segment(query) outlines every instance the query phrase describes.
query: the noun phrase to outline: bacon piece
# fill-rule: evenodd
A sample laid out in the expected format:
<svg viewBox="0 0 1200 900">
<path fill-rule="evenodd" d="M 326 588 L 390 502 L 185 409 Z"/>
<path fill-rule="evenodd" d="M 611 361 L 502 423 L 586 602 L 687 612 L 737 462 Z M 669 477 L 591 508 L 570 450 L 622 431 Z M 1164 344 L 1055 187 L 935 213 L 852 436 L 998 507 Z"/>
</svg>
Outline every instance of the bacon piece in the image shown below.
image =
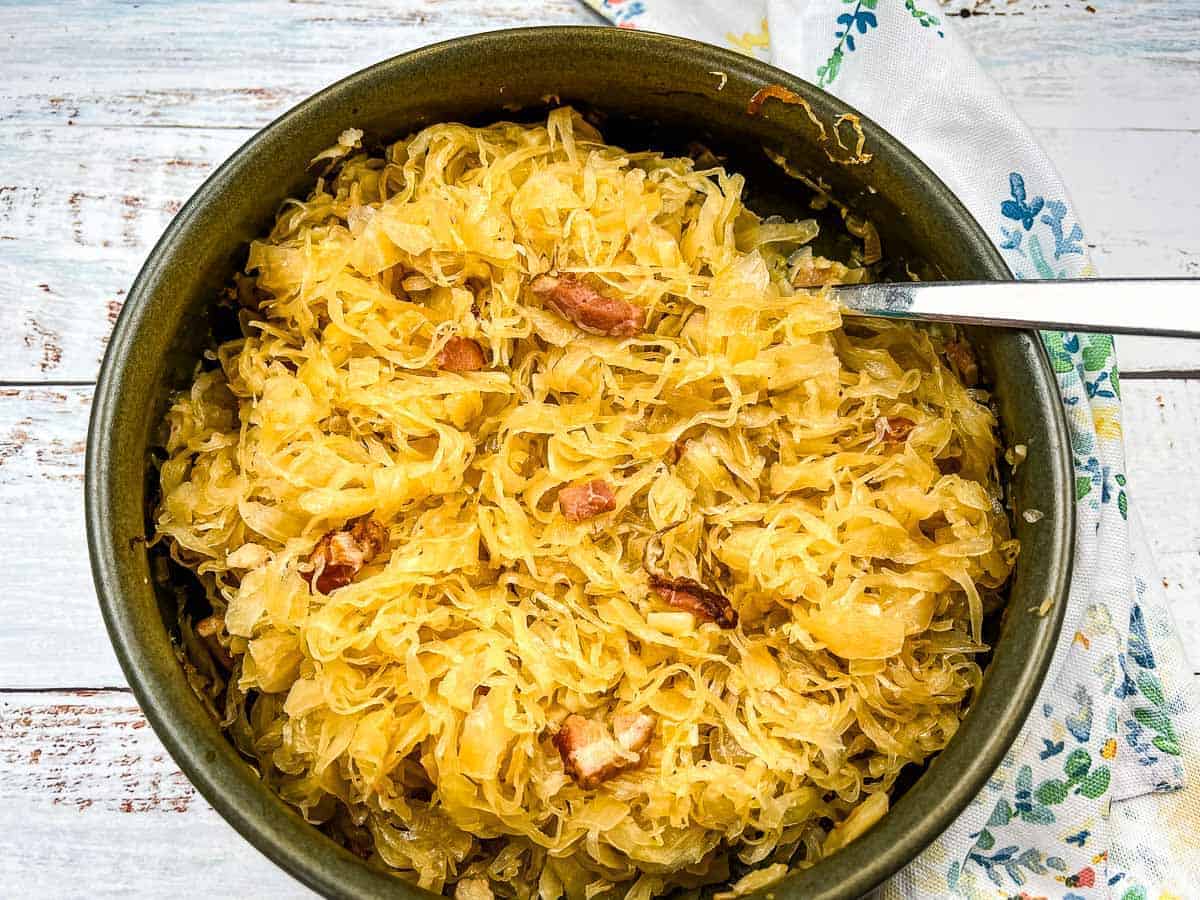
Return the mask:
<svg viewBox="0 0 1200 900">
<path fill-rule="evenodd" d="M 368 516 L 357 520 L 344 529 L 329 532 L 320 539 L 307 560 L 307 567 L 300 573 L 317 591 L 327 594 L 350 583 L 361 569 L 382 550 L 388 536 L 384 527 Z"/>
<path fill-rule="evenodd" d="M 578 279 L 568 275 L 556 277 L 542 274 L 531 283 L 531 290 L 551 308 L 585 332 L 599 335 L 627 337 L 640 333 L 645 327 L 645 311 L 639 307 L 621 300 L 605 296 Z"/>
<path fill-rule="evenodd" d="M 672 446 L 668 452 L 668 458 L 672 465 L 678 464 L 686 453 L 688 445 L 692 438 L 679 438 Z"/>
<path fill-rule="evenodd" d="M 452 372 L 465 372 L 478 371 L 484 368 L 486 363 L 483 351 L 476 341 L 460 336 L 453 336 L 446 343 L 436 358 L 437 365 L 444 370 Z"/>
<path fill-rule="evenodd" d="M 590 720 L 576 714 L 568 716 L 554 737 L 553 742 L 562 757 L 564 768 L 582 787 L 590 789 L 621 771 L 639 764 L 642 759 L 642 752 L 651 740 L 656 723 L 656 718 L 642 713 L 621 712 L 614 716 L 613 721 L 616 731 L 615 739 L 604 724 Z"/>
<path fill-rule="evenodd" d="M 652 574 L 649 585 L 668 605 L 691 613 L 703 622 L 714 622 L 724 629 L 735 628 L 738 622 L 738 616 L 729 600 L 719 593 L 710 590 L 694 580 L 685 578 L 667 579 Z"/>
<path fill-rule="evenodd" d="M 964 340 L 954 340 L 946 343 L 944 351 L 951 368 L 955 372 L 966 387 L 975 387 L 979 382 L 979 366 L 973 348 Z"/>
<path fill-rule="evenodd" d="M 227 671 L 231 671 L 234 666 L 234 660 L 228 650 L 220 641 L 220 636 L 225 630 L 225 620 L 220 616 L 215 614 L 202 619 L 195 623 L 194 628 L 196 635 L 202 639 L 209 649 L 216 662 Z"/>
<path fill-rule="evenodd" d="M 875 419 L 875 438 L 872 445 L 880 442 L 893 443 L 903 443 L 916 425 L 912 420 L 902 417 L 881 417 Z"/>
<path fill-rule="evenodd" d="M 653 736 L 657 721 L 655 717 L 645 713 L 637 713 L 626 710 L 614 715 L 612 722 L 615 737 L 618 743 L 626 750 L 632 752 L 640 752 L 649 744 Z"/>
<path fill-rule="evenodd" d="M 586 483 L 568 486 L 561 489 L 558 494 L 558 504 L 564 516 L 569 522 L 578 523 L 615 509 L 617 500 L 611 488 L 605 480 L 595 479 Z"/>
</svg>

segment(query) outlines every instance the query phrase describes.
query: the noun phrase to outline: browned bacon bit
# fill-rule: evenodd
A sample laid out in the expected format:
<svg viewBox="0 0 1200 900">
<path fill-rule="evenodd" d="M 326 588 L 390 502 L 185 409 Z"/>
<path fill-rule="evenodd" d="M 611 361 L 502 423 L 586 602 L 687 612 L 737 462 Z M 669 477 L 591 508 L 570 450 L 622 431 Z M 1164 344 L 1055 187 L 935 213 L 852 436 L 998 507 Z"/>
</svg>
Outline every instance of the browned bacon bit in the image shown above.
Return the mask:
<svg viewBox="0 0 1200 900">
<path fill-rule="evenodd" d="M 668 452 L 669 459 L 672 465 L 677 465 L 686 453 L 690 438 L 679 438 L 672 446 Z"/>
<path fill-rule="evenodd" d="M 386 530 L 369 516 L 358 519 L 347 528 L 329 532 L 320 539 L 308 558 L 306 571 L 302 571 L 302 575 L 317 591 L 327 594 L 350 583 L 365 564 L 373 558 L 382 550 L 387 538 Z"/>
<path fill-rule="evenodd" d="M 964 340 L 956 340 L 945 343 L 945 355 L 951 367 L 966 387 L 975 387 L 979 382 L 979 369 L 975 354 L 969 343 Z"/>
<path fill-rule="evenodd" d="M 912 420 L 902 417 L 881 417 L 875 420 L 875 443 L 881 442 L 892 443 L 903 443 L 916 425 Z"/>
<path fill-rule="evenodd" d="M 471 339 L 459 336 L 453 336 L 446 343 L 438 355 L 436 361 L 441 369 L 452 372 L 466 372 L 479 371 L 485 367 L 485 359 L 483 351 L 477 342 Z"/>
<path fill-rule="evenodd" d="M 558 494 L 558 504 L 564 516 L 569 522 L 578 523 L 615 509 L 616 505 L 616 498 L 606 481 L 595 479 L 586 483 L 568 486 L 561 489 Z"/>
<path fill-rule="evenodd" d="M 827 284 L 836 283 L 839 279 L 840 264 L 822 257 L 810 257 L 799 262 L 793 270 L 792 283 L 794 287 L 819 287 Z"/>
<path fill-rule="evenodd" d="M 202 619 L 195 623 L 194 630 L 197 636 L 201 638 L 209 649 L 216 662 L 227 671 L 233 670 L 234 661 L 228 650 L 220 641 L 220 635 L 225 631 L 225 622 L 221 616 L 215 614 Z"/>
<path fill-rule="evenodd" d="M 693 614 L 698 619 L 705 622 L 714 622 L 724 629 L 735 628 L 738 622 L 738 615 L 727 598 L 691 579 L 683 578 L 669 579 L 651 575 L 650 586 L 668 605 Z"/>
<path fill-rule="evenodd" d="M 564 769 L 580 786 L 590 789 L 621 771 L 641 763 L 641 751 L 650 743 L 656 723 L 655 718 L 646 714 L 623 712 L 616 715 L 613 720 L 616 731 L 615 739 L 606 726 L 576 714 L 569 715 L 553 738 L 553 742 L 563 760 Z"/>
<path fill-rule="evenodd" d="M 550 307 L 585 332 L 599 335 L 627 337 L 640 333 L 645 327 L 645 311 L 639 307 L 621 300 L 605 296 L 578 279 L 568 275 L 557 276 L 541 275 L 531 283 L 531 290 Z"/>
</svg>

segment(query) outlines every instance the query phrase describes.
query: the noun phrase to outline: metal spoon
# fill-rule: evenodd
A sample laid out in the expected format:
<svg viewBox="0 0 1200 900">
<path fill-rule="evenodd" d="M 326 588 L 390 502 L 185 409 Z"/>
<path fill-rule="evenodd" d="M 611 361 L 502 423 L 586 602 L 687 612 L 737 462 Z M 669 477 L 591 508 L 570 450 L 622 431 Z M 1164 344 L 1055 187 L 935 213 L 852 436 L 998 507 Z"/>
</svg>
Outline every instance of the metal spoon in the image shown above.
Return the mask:
<svg viewBox="0 0 1200 900">
<path fill-rule="evenodd" d="M 957 282 L 915 282 L 833 286 L 846 315 L 936 321 L 1004 327 L 1200 338 L 1200 278 L 1126 278 Z"/>
</svg>

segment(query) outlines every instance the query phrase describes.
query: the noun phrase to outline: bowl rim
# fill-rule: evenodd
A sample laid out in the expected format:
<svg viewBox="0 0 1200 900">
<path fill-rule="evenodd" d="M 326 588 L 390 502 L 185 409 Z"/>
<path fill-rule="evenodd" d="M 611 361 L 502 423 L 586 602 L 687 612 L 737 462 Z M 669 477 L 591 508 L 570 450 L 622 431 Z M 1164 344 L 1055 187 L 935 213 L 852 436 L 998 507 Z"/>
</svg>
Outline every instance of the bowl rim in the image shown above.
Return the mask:
<svg viewBox="0 0 1200 900">
<path fill-rule="evenodd" d="M 290 108 L 244 142 L 197 189 L 156 242 L 135 279 L 114 328 L 99 371 L 89 424 L 85 468 L 85 519 L 93 580 L 110 640 L 129 685 L 160 740 L 200 793 L 245 839 L 294 878 L 330 897 L 395 896 L 401 886 L 391 874 L 374 871 L 323 835 L 267 788 L 218 732 L 220 747 L 181 710 L 187 700 L 157 675 L 138 621 L 124 599 L 112 515 L 116 500 L 109 474 L 116 466 L 110 440 L 125 359 L 141 326 L 152 315 L 149 302 L 171 261 L 173 249 L 199 210 L 219 198 L 230 175 L 253 158 L 267 135 L 303 118 L 308 111 L 340 94 L 413 65 L 420 60 L 444 54 L 499 49 L 515 39 L 605 42 L 637 56 L 666 47 L 708 60 L 713 68 L 823 97 L 841 109 L 858 115 L 872 139 L 907 177 L 915 177 L 932 193 L 935 204 L 980 247 L 991 278 L 1011 280 L 1012 274 L 986 233 L 942 180 L 892 135 L 845 103 L 799 77 L 733 51 L 689 39 L 650 32 L 581 25 L 502 29 L 457 37 L 399 54 L 342 78 Z M 1027 664 L 1014 673 L 1008 715 L 971 747 L 950 745 L 930 763 L 931 767 L 957 749 L 971 776 L 953 782 L 903 833 L 883 835 L 876 827 L 827 860 L 841 860 L 842 877 L 834 884 L 809 879 L 802 896 L 826 898 L 861 896 L 911 861 L 947 828 L 988 781 L 1024 725 L 1052 659 L 1064 616 L 1074 552 L 1075 499 L 1063 489 L 1053 539 L 1059 553 L 1046 578 L 1046 593 L 1057 601 L 1030 643 Z M 1052 464 L 1069 476 L 1072 470 L 1064 412 L 1056 406 L 1054 427 L 1059 439 L 1050 450 Z M 1058 388 L 1047 353 L 1035 332 L 1031 332 L 1041 381 Z M 791 882 L 803 870 L 771 890 L 786 896 L 793 894 Z M 318 837 L 330 846 L 323 849 L 312 842 Z M 806 872 L 827 871 L 826 862 Z"/>
</svg>

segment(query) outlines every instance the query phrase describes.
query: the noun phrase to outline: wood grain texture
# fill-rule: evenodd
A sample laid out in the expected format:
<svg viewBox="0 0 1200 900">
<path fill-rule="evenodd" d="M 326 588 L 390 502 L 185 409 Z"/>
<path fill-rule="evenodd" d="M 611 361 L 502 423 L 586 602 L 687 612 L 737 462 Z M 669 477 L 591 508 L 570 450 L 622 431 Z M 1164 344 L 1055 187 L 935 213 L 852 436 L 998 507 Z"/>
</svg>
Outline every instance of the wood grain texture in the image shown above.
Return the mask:
<svg viewBox="0 0 1200 900">
<path fill-rule="evenodd" d="M 201 799 L 171 761 L 130 695 L 121 691 L 0 694 L 0 834 L 21 833 L 20 852 L 0 853 L 0 884 L 21 886 L 20 897 L 59 898 L 80 897 L 83 884 L 89 897 L 181 897 L 296 898 L 313 896 L 246 843 Z"/>
<path fill-rule="evenodd" d="M 0 381 L 92 380 L 124 297 L 143 260 L 171 218 L 206 176 L 249 135 L 249 131 L 138 128 L 132 129 L 25 127 L 0 129 L 0 159 L 5 161 L 0 187 Z"/>
<path fill-rule="evenodd" d="M 81 492 L 84 435 L 92 388 L 29 388 L 0 388 L 0 504 L 9 514 L 5 529 L 16 551 L 9 558 L 9 586 L 0 598 L 0 686 L 32 689 L 125 684 L 101 623 L 87 564 Z M 1193 450 L 1200 442 L 1200 380 L 1126 380 L 1123 384 L 1131 495 L 1150 531 L 1150 540 L 1171 598 L 1179 600 L 1175 611 L 1191 648 L 1200 647 L 1200 606 L 1193 600 L 1200 589 L 1200 522 L 1189 494 L 1181 503 L 1181 485 L 1200 485 L 1200 463 Z M 1200 672 L 1200 654 L 1192 650 L 1196 670 Z"/>
<path fill-rule="evenodd" d="M 170 759 L 130 694 L 112 691 L 0 693 L 0 833 L 10 839 L 19 834 L 19 848 L 0 855 L 0 895 L 49 898 L 89 896 L 108 897 L 312 897 L 310 893 L 253 849 L 202 799 Z"/>
<path fill-rule="evenodd" d="M 575 0 L 546 0 L 537 4 L 510 0 L 452 3 L 429 0 L 282 3 L 263 0 L 187 4 L 152 2 L 134 4 L 103 0 L 67 16 L 56 3 L 22 3 L 0 9 L 0 26 L 10 78 L 0 88 L 0 122 L 214 126 L 260 126 L 319 88 L 382 59 L 421 46 L 469 33 L 522 25 L 600 23 L 599 19 Z M 105 34 L 105 53 L 78 54 L 99 27 Z M 69 68 L 57 63 L 71 57 Z"/>
<path fill-rule="evenodd" d="M 0 855 L 0 896 L 312 896 L 249 846 L 198 796 L 177 770 L 126 691 L 66 691 L 73 686 L 119 686 L 124 683 L 102 626 L 87 565 L 82 512 L 83 443 L 92 389 L 48 384 L 91 381 L 130 281 L 161 230 L 208 173 L 253 131 L 322 86 L 373 62 L 431 42 L 481 30 L 531 24 L 598 23 L 576 0 L 349 0 L 235 0 L 194 4 L 93 0 L 87 4 L 0 3 L 0 382 L 43 382 L 23 387 L 0 387 L 0 501 L 6 513 L 7 589 L 0 596 L 0 828 L 14 849 Z M 944 17 L 967 5 L 975 13 L 955 23 L 1066 175 L 1098 267 L 1104 274 L 1200 274 L 1200 103 L 1200 0 L 1089 0 L 1022 0 L 943 0 Z M 1197 670 L 1200 664 L 1200 524 L 1195 491 L 1200 482 L 1200 379 L 1123 381 L 1131 497 L 1148 529 L 1161 578 Z M 1122 339 L 1117 349 L 1124 372 L 1200 372 L 1200 352 L 1187 343 Z"/>
<path fill-rule="evenodd" d="M 1200 517 L 1197 513 L 1197 491 L 1200 487 L 1200 457 L 1196 452 L 1200 439 L 1200 380 L 1129 380 L 1122 381 L 1123 415 L 1130 497 L 1144 527 L 1159 571 L 1156 575 L 1163 586 L 1194 670 L 1200 673 Z"/>
<path fill-rule="evenodd" d="M 363 66 L 404 50 L 471 31 L 539 23 L 594 23 L 599 20 L 574 0 L 439 2 L 367 0 L 344 4 L 250 0 L 218 4 L 124 3 L 101 0 L 66 16 L 58 3 L 25 3 L 0 6 L 0 159 L 6 160 L 0 190 L 0 381 L 85 381 L 93 377 L 113 320 L 136 271 L 162 229 L 207 173 L 258 127 L 317 89 Z M 958 23 L 1001 86 L 1028 120 L 1068 178 L 1101 271 L 1110 275 L 1200 273 L 1200 181 L 1179 176 L 1200 164 L 1200 130 L 1186 97 L 1200 94 L 1200 1 L 1116 0 L 1091 15 L 1082 3 L 1017 2 L 971 4 L 977 13 Z M 1126 371 L 1200 371 L 1200 352 L 1187 342 L 1124 341 L 1120 363 Z M 80 52 L 99 28 L 105 35 L 104 54 Z M 230 46 L 236 46 L 241 60 L 270 60 L 270 65 L 231 64 Z"/>
<path fill-rule="evenodd" d="M 89 568 L 83 517 L 83 465 L 87 424 L 92 388 L 4 388 L 0 388 L 0 507 L 6 512 L 3 533 L 6 543 L 6 588 L 0 595 L 0 688 L 121 687 L 126 683 L 107 639 L 97 604 Z"/>
<path fill-rule="evenodd" d="M 178 124 L 193 126 L 261 125 L 314 90 L 368 64 L 418 46 L 477 31 L 531 24 L 599 23 L 599 19 L 574 0 L 459 0 L 358 0 L 346 3 L 301 2 L 288 4 L 266 0 L 187 4 L 101 0 L 66 16 L 58 4 L 26 2 L 0 8 L 0 29 L 9 77 L 0 87 L 0 121 L 17 123 Z M 1108 128 L 1116 121 L 1129 128 L 1175 129 L 1200 127 L 1200 106 L 1180 102 L 1200 86 L 1200 0 L 1109 0 L 1100 3 L 1017 0 L 1013 3 L 954 1 L 942 10 L 947 17 L 967 5 L 977 13 L 957 23 L 1004 90 L 1034 127 Z M 105 53 L 80 53 L 100 29 L 104 33 Z"/>
<path fill-rule="evenodd" d="M 0 128 L 0 159 L 6 160 L 0 191 L 0 382 L 83 381 L 94 378 L 109 333 L 136 272 L 170 219 L 209 173 L 252 133 L 249 129 L 36 127 Z M 1052 129 L 1039 134 L 1051 154 L 1070 170 L 1080 212 L 1100 271 L 1110 275 L 1200 275 L 1200 181 L 1171 178 L 1172 173 L 1200 171 L 1200 132 L 1140 132 Z M 1200 344 L 1182 341 L 1121 341 L 1120 362 L 1125 371 L 1200 370 Z M 1110 172 L 1113 159 L 1123 161 L 1120 178 Z M 80 140 L 90 151 L 79 153 Z"/>
<path fill-rule="evenodd" d="M 1185 100 L 1200 93 L 1200 0 L 1016 0 L 1010 3 L 1002 0 L 952 0 L 944 9 L 948 14 L 968 7 L 975 13 L 960 23 L 977 55 L 1032 127 L 1111 128 L 1116 122 L 1124 129 L 1195 129 L 1200 126 L 1200 105 Z"/>
</svg>

